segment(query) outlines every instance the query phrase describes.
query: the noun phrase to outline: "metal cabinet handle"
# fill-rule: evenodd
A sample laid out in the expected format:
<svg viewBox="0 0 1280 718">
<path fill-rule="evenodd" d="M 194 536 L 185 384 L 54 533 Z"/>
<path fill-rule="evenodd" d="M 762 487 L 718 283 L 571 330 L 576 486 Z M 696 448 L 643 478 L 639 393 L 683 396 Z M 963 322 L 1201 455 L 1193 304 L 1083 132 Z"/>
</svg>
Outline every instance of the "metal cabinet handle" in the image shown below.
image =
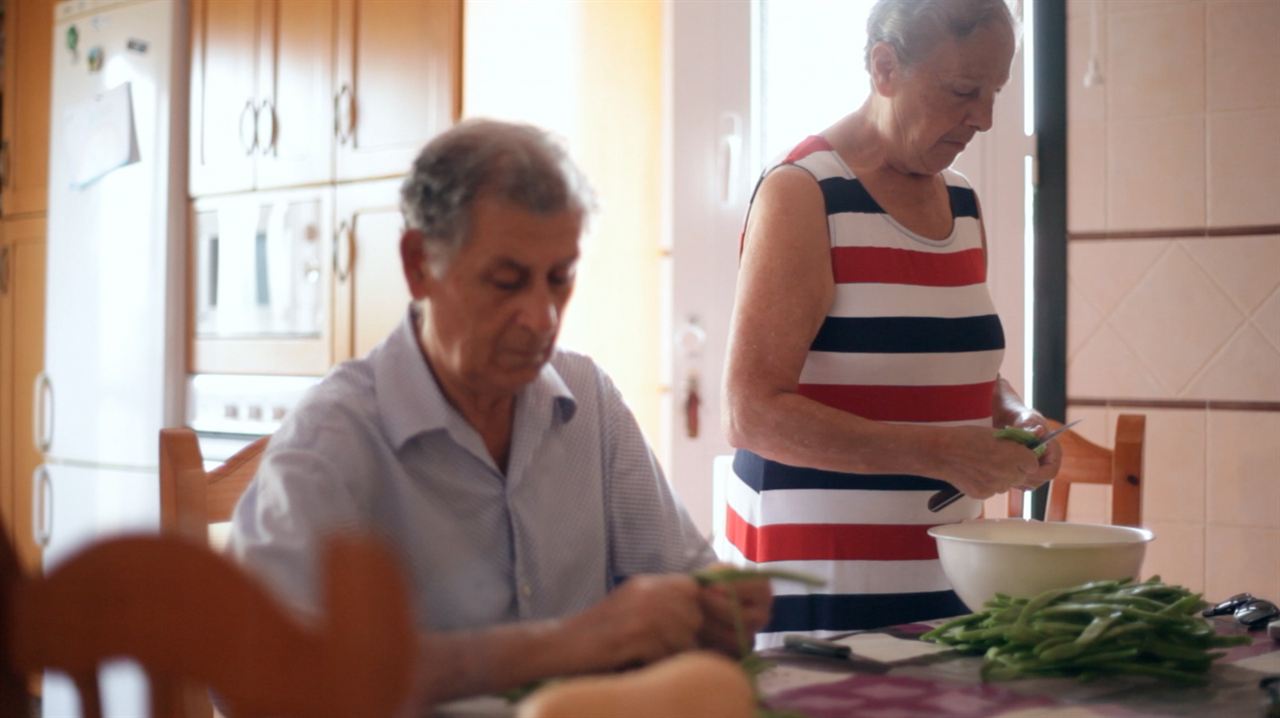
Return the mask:
<svg viewBox="0 0 1280 718">
<path fill-rule="evenodd" d="M 335 236 L 334 271 L 339 283 L 345 283 L 350 276 L 354 254 L 354 235 L 353 226 L 343 219 L 336 231 Z"/>
<path fill-rule="evenodd" d="M 335 137 L 340 145 L 347 144 L 352 138 L 354 119 L 354 99 L 350 84 L 344 83 L 335 97 L 334 102 L 334 125 Z"/>
<path fill-rule="evenodd" d="M 46 373 L 40 372 L 34 381 L 33 394 L 33 434 L 36 450 L 43 454 L 49 452 L 53 438 L 54 426 L 53 395 L 53 389 L 51 381 Z"/>
<path fill-rule="evenodd" d="M 258 145 L 257 134 L 257 109 L 252 99 L 246 101 L 239 118 L 239 138 L 246 155 L 251 155 Z M 251 120 L 248 124 L 248 131 L 253 132 L 252 136 L 246 138 L 246 119 Z"/>
<path fill-rule="evenodd" d="M 255 139 L 261 155 L 275 155 L 277 126 L 276 115 L 273 102 L 269 99 L 264 99 L 255 112 Z"/>
<path fill-rule="evenodd" d="M 0 295 L 8 294 L 9 274 L 9 254 L 10 250 L 8 246 L 0 246 Z"/>
<path fill-rule="evenodd" d="M 34 488 L 32 521 L 34 542 L 42 548 L 47 547 L 51 539 L 53 531 L 53 508 L 54 496 L 53 485 L 47 467 L 41 464 L 35 469 L 32 479 Z"/>
</svg>

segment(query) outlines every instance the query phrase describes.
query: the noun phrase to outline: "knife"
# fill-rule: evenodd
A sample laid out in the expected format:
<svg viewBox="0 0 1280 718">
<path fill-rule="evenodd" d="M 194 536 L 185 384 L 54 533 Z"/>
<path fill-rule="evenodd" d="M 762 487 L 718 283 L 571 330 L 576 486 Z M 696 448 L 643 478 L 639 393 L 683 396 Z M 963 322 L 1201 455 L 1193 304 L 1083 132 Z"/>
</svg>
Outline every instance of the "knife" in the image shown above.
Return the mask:
<svg viewBox="0 0 1280 718">
<path fill-rule="evenodd" d="M 949 485 L 932 495 L 927 503 L 929 511 L 936 513 L 950 505 L 965 495 L 957 488 Z M 1040 446 L 1047 444 L 1055 439 L 1061 434 L 1081 421 L 1081 419 L 1077 419 L 1063 425 L 1026 445 L 1028 449 L 1034 449 Z"/>
</svg>

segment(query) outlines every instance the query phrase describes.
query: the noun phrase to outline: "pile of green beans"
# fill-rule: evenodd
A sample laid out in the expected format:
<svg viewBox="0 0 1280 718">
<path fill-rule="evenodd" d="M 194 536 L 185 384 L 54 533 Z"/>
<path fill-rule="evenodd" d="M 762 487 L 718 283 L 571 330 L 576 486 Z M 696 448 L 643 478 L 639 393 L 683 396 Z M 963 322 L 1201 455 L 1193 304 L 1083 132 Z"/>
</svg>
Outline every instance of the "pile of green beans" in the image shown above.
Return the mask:
<svg viewBox="0 0 1280 718">
<path fill-rule="evenodd" d="M 1250 642 L 1247 636 L 1216 636 L 1212 624 L 1197 614 L 1204 604 L 1201 597 L 1182 587 L 1164 584 L 1155 576 L 1146 582 L 1100 581 L 1045 592 L 1031 598 L 1014 598 L 1001 594 L 985 604 L 984 610 L 948 622 L 920 637 L 985 657 L 981 673 L 984 680 L 1007 680 L 1024 677 L 1073 676 L 1088 679 L 1109 673 L 1149 676 L 1189 685 L 1205 684 L 1210 664 L 1225 653 L 1212 650 Z"/>
</svg>

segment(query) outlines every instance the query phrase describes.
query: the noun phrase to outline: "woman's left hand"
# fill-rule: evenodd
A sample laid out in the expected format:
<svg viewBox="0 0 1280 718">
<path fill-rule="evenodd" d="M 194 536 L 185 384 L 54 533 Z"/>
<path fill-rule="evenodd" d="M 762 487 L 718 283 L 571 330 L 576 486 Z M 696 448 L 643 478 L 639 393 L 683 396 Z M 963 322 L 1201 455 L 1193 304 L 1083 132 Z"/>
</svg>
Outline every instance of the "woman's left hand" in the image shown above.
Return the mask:
<svg viewBox="0 0 1280 718">
<path fill-rule="evenodd" d="M 1056 440 L 1046 445 L 1046 449 L 1039 459 L 1039 467 L 1037 471 L 1027 477 L 1028 481 L 1018 487 L 1026 490 L 1030 490 L 1038 487 L 1056 476 L 1060 469 L 1063 456 L 1061 447 Z M 1022 412 L 1012 421 L 1008 425 L 1030 431 L 1037 436 L 1043 436 L 1051 430 L 1046 419 L 1039 413 L 1029 409 Z"/>
</svg>

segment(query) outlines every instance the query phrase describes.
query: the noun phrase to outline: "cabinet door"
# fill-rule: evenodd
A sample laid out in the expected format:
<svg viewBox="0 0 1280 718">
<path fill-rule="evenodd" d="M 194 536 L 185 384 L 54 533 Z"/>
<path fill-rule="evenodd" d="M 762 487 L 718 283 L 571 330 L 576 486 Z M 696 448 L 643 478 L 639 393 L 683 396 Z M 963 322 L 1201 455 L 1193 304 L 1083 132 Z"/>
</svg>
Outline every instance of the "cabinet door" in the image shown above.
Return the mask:
<svg viewBox="0 0 1280 718">
<path fill-rule="evenodd" d="M 33 434 L 33 388 L 36 376 L 43 370 L 44 344 L 45 268 L 45 222 L 41 219 L 24 219 L 3 222 L 3 240 L 0 244 L 0 435 L 0 474 L 3 478 L 5 519 L 19 554 L 28 570 L 39 570 L 41 550 L 32 538 L 32 476 L 40 460 Z"/>
<path fill-rule="evenodd" d="M 191 7 L 190 191 L 194 195 L 250 189 L 254 183 L 254 163 L 257 150 L 257 97 L 255 91 L 258 57 L 259 0 L 192 0 Z"/>
<path fill-rule="evenodd" d="M 7 216 L 45 212 L 46 205 L 53 12 L 53 0 L 22 0 L 5 4 L 4 20 L 6 44 L 4 51 L 3 115 L 0 123 L 3 133 L 0 144 L 0 212 Z"/>
<path fill-rule="evenodd" d="M 403 175 L 425 141 L 451 125 L 460 113 L 461 33 L 461 0 L 426 0 L 418 2 L 399 0 L 339 0 L 337 47 L 337 123 L 336 176 L 342 180 Z"/>
<path fill-rule="evenodd" d="M 402 272 L 399 247 L 404 224 L 399 207 L 400 179 L 338 186 L 335 202 L 337 221 L 335 260 L 334 361 L 363 356 L 391 332 L 402 319 L 411 298 Z"/>
<path fill-rule="evenodd" d="M 331 364 L 331 266 L 332 188 L 234 195 L 196 200 L 192 235 L 194 336 L 191 372 L 315 375 L 325 374 Z"/>
<path fill-rule="evenodd" d="M 258 155 L 256 167 L 257 188 L 293 186 L 326 182 L 333 178 L 333 78 L 334 0 L 262 0 L 260 19 L 260 33 L 257 123 Z"/>
<path fill-rule="evenodd" d="M 43 368 L 45 282 L 45 244 L 42 237 L 39 241 L 14 244 L 14 255 L 11 270 L 14 281 L 12 286 L 14 315 L 14 395 L 13 422 L 14 505 L 16 510 L 13 519 L 16 549 L 28 569 L 35 570 L 40 564 L 40 548 L 33 540 L 31 505 L 33 487 L 31 479 L 40 459 L 33 434 L 33 387 L 36 378 Z M 34 229 L 42 234 L 43 220 Z"/>
</svg>

